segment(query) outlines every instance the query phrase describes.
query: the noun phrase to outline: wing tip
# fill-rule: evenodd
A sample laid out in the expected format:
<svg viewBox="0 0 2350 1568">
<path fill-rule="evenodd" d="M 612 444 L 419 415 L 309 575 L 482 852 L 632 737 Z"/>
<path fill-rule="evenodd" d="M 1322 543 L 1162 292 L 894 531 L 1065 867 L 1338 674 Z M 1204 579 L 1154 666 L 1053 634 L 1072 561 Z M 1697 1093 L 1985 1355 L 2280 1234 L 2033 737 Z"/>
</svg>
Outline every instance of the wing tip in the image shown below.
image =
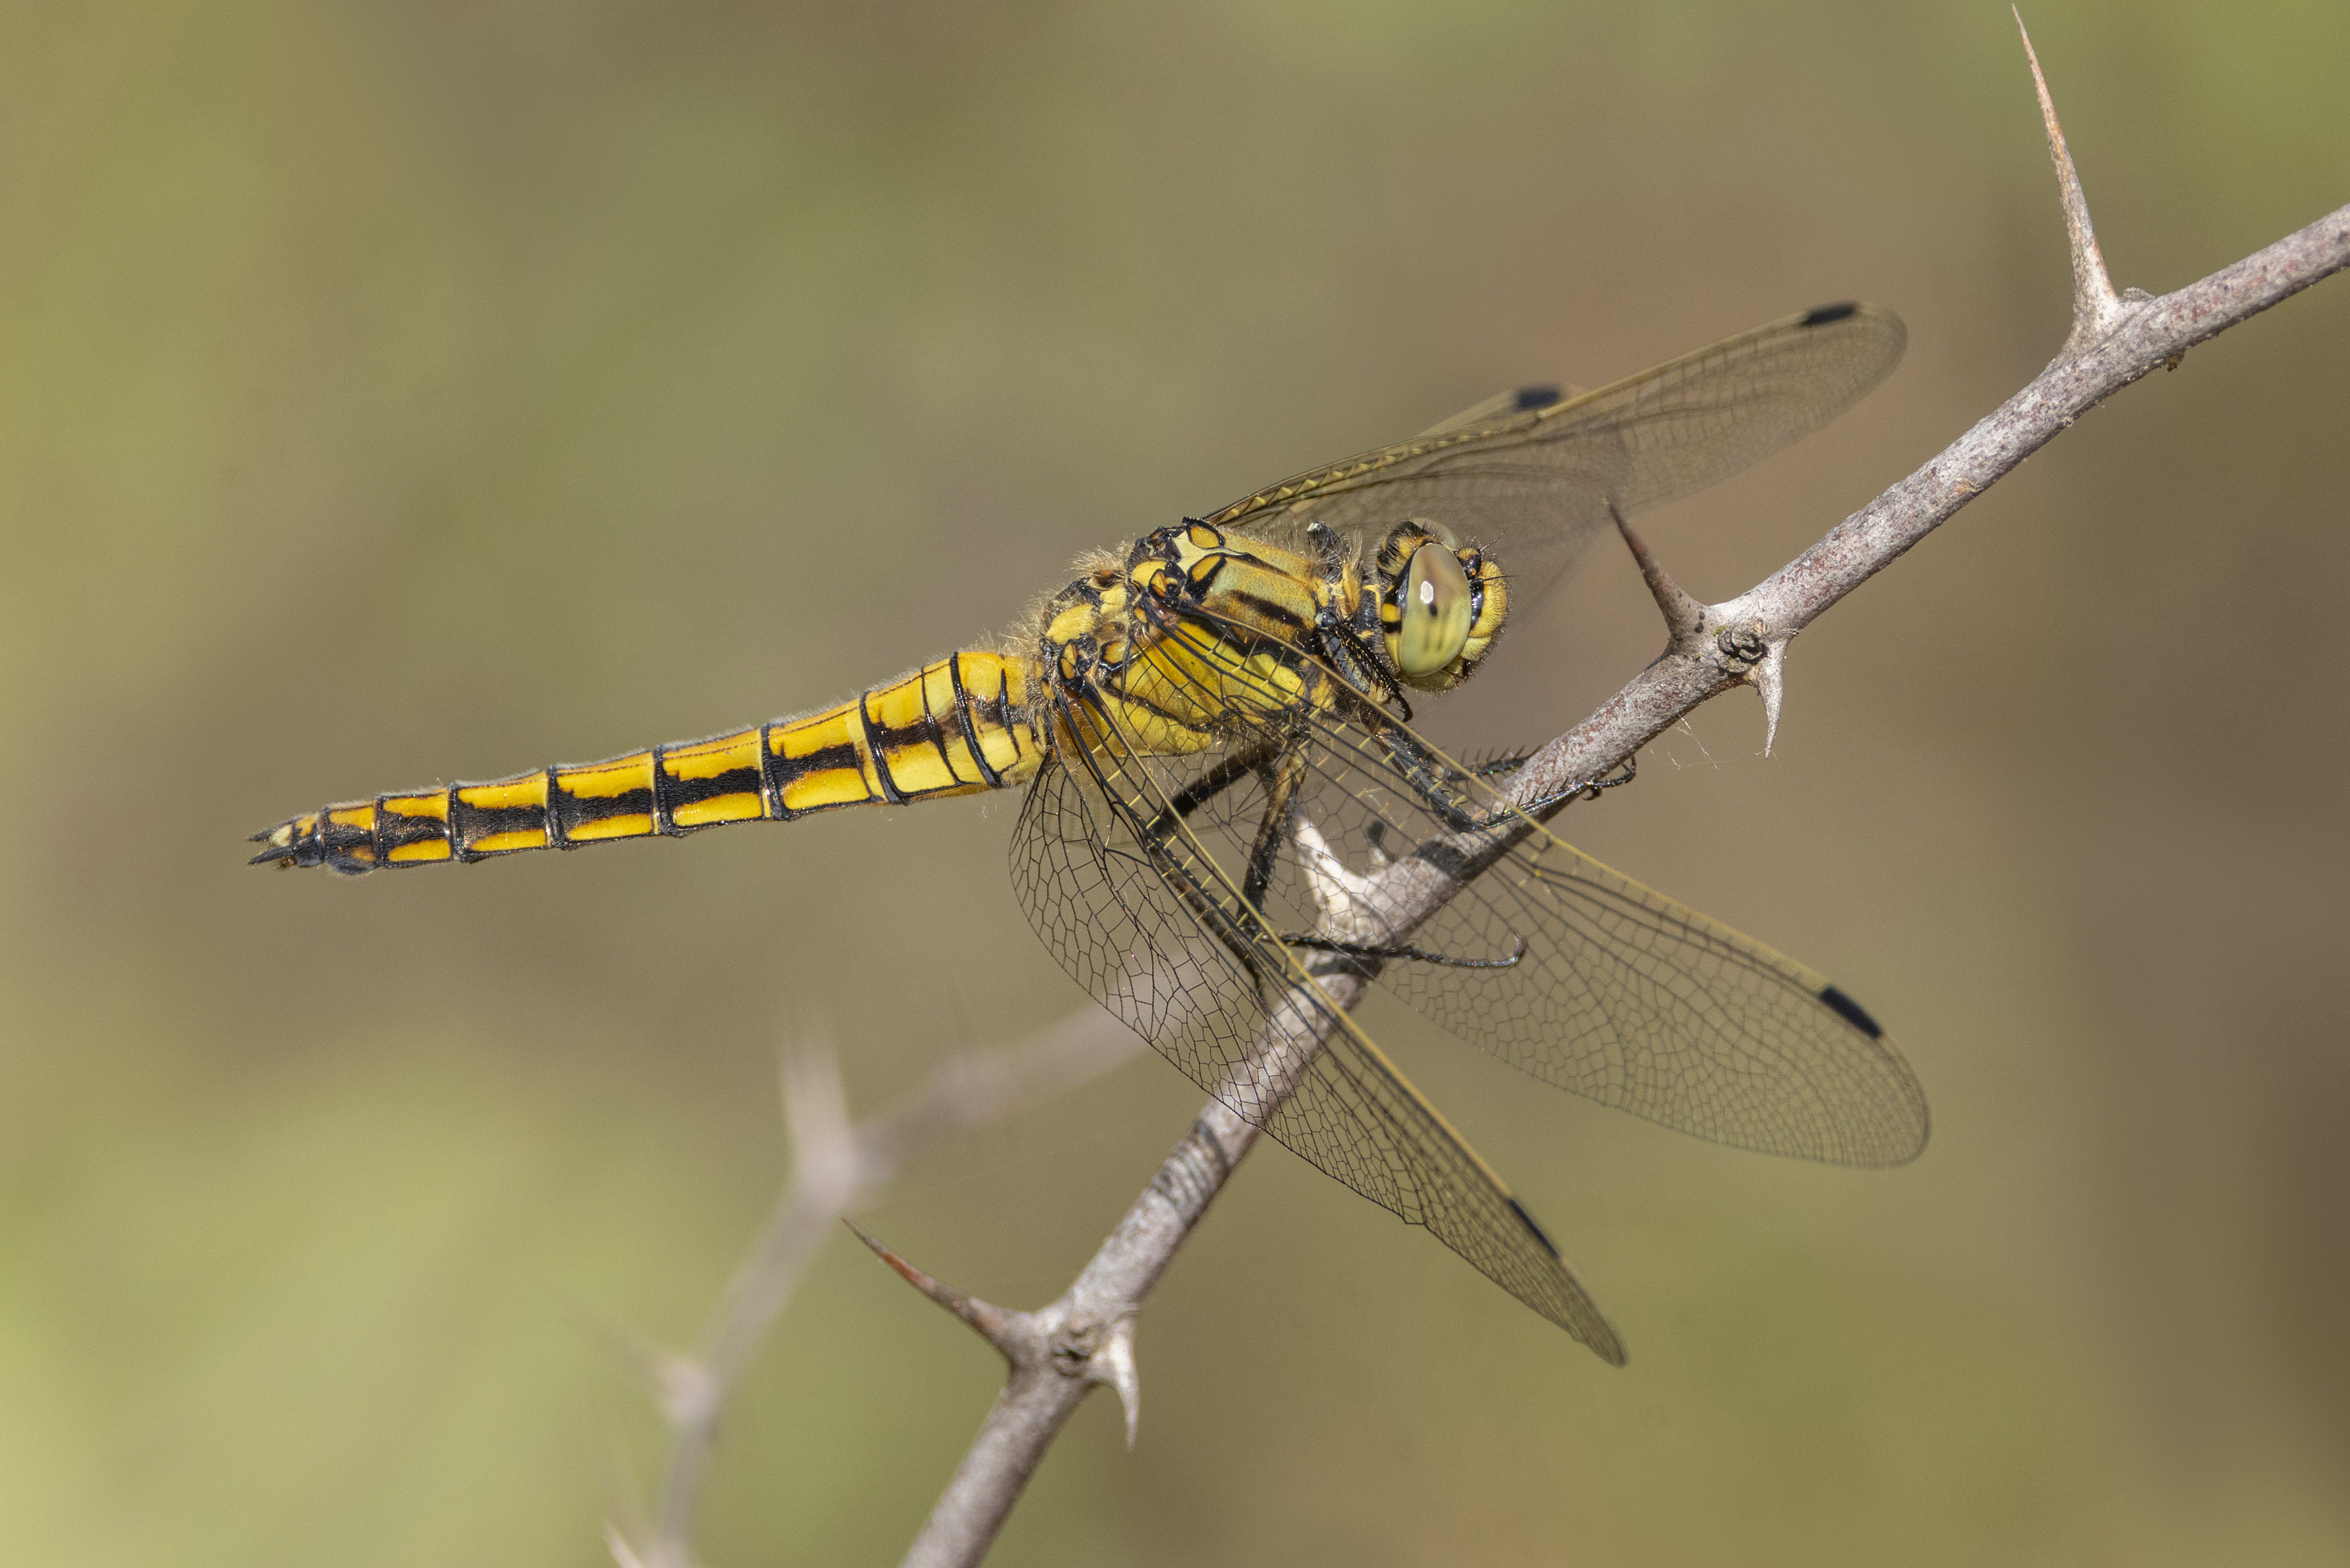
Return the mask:
<svg viewBox="0 0 2350 1568">
<path fill-rule="evenodd" d="M 1846 319 L 1858 313 L 1861 308 L 1859 301 L 1846 300 L 1822 305 L 1807 311 L 1796 325 L 1805 327 L 1821 326 Z"/>
<path fill-rule="evenodd" d="M 1563 387 L 1554 384 L 1522 386 L 1512 394 L 1512 402 L 1515 410 L 1523 412 L 1549 407 L 1560 401 L 1565 395 Z"/>
<path fill-rule="evenodd" d="M 1908 1164 L 1921 1156 L 1931 1139 L 1931 1113 L 1923 1094 L 1895 1050 L 1882 1025 L 1854 998 L 1834 983 L 1826 983 L 1816 993 L 1816 1001 L 1877 1045 L 1898 1076 L 1898 1111 L 1888 1111 L 1883 1135 L 1871 1140 L 1866 1148 L 1846 1157 L 1846 1163 L 1885 1168 Z"/>
<path fill-rule="evenodd" d="M 1930 1108 L 1921 1096 L 1916 1105 L 1917 1125 L 1915 1146 L 1904 1164 L 1919 1158 L 1929 1145 L 1932 1133 L 1932 1121 Z"/>
<path fill-rule="evenodd" d="M 1613 1367 L 1626 1366 L 1627 1355 L 1619 1335 L 1570 1275 L 1566 1274 L 1571 1305 L 1562 1312 L 1546 1310 L 1543 1313 Z M 1515 1197 L 1503 1194 L 1503 1199 L 1516 1219 L 1565 1271 L 1565 1262 L 1555 1244 Z"/>
</svg>

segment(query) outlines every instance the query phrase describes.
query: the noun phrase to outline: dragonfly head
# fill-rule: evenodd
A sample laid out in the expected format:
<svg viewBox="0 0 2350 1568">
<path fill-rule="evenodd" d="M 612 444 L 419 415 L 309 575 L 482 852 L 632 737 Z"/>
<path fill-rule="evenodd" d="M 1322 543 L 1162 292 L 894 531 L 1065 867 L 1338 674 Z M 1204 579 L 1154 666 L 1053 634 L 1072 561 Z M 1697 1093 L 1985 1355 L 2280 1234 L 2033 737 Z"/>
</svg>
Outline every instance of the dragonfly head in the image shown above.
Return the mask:
<svg viewBox="0 0 2350 1568">
<path fill-rule="evenodd" d="M 1414 519 L 1397 525 L 1383 543 L 1376 558 L 1380 619 L 1386 651 L 1397 675 L 1407 684 L 1427 691 L 1445 691 L 1469 678 L 1498 636 L 1506 614 L 1506 591 L 1498 566 L 1475 548 L 1462 546 L 1440 524 Z"/>
</svg>

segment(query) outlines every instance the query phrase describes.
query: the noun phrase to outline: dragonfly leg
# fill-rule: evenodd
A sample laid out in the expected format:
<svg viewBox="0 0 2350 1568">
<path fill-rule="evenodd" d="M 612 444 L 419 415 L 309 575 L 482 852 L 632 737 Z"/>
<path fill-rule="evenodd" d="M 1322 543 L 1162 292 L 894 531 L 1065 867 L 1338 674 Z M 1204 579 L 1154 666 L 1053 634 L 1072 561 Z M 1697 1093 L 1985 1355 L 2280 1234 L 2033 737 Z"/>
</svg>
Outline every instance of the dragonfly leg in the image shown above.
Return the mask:
<svg viewBox="0 0 2350 1568">
<path fill-rule="evenodd" d="M 1452 968 L 1487 970 L 1514 968 L 1527 951 L 1523 939 L 1518 939 L 1510 955 L 1501 959 L 1466 959 L 1430 951 L 1409 944 L 1373 944 L 1347 942 L 1305 935 L 1283 937 L 1284 942 L 1292 947 L 1376 961 L 1405 960 Z"/>
<path fill-rule="evenodd" d="M 1464 764 L 1468 776 L 1488 781 L 1506 775 L 1524 765 L 1535 753 L 1525 753 L 1495 756 L 1475 763 Z M 1390 855 L 1386 846 L 1387 823 L 1375 819 L 1367 826 L 1367 834 L 1371 847 L 1382 861 Z"/>
<path fill-rule="evenodd" d="M 1524 753 L 1494 756 L 1479 763 L 1466 764 L 1466 770 L 1471 776 L 1487 780 L 1505 775 L 1524 765 L 1535 753 Z"/>
<path fill-rule="evenodd" d="M 1462 834 L 1482 831 L 1513 814 L 1473 811 L 1459 798 L 1457 784 L 1465 778 L 1482 776 L 1476 769 L 1464 772 L 1424 748 L 1408 732 L 1388 729 L 1380 737 L 1403 777 L 1409 783 L 1421 803 L 1451 833 Z"/>
<path fill-rule="evenodd" d="M 1468 959 L 1438 952 L 1409 942 L 1382 940 L 1387 922 L 1379 917 L 1380 897 L 1376 877 L 1357 875 L 1341 864 L 1311 820 L 1292 813 L 1287 834 L 1323 918 L 1315 933 L 1283 935 L 1284 946 L 1372 961 L 1408 961 L 1461 969 L 1505 969 L 1516 966 L 1528 950 L 1523 938 L 1515 940 L 1509 955 L 1496 959 Z M 1374 822 L 1372 831 L 1375 844 L 1381 824 Z"/>
<path fill-rule="evenodd" d="M 1195 810 L 1245 778 L 1261 772 L 1277 749 L 1274 742 L 1267 738 L 1237 749 L 1170 797 L 1166 807 L 1152 819 L 1145 832 L 1153 842 L 1162 840 L 1173 830 L 1177 818 L 1187 819 Z"/>
<path fill-rule="evenodd" d="M 1324 639 L 1326 654 L 1350 695 L 1374 714 L 1382 714 L 1388 704 L 1400 711 L 1393 716 L 1407 723 L 1412 722 L 1413 710 L 1399 686 L 1380 674 L 1380 667 L 1359 633 L 1334 617 L 1328 617 L 1318 626 Z"/>
<path fill-rule="evenodd" d="M 1596 800 L 1604 791 L 1627 784 L 1637 776 L 1637 758 L 1627 759 L 1620 774 L 1581 782 L 1523 805 L 1482 812 L 1471 809 L 1459 799 L 1454 785 L 1462 778 L 1490 779 L 1523 767 L 1532 755 L 1500 758 L 1463 770 L 1435 756 L 1407 733 L 1390 731 L 1380 736 L 1403 775 L 1409 781 L 1423 805 L 1451 833 L 1466 834 L 1482 832 L 1518 820 L 1540 821 L 1575 799 Z"/>
<path fill-rule="evenodd" d="M 1172 795 L 1149 820 L 1139 825 L 1137 836 L 1144 850 L 1204 926 L 1261 985 L 1268 983 L 1263 957 L 1248 933 L 1243 920 L 1195 876 L 1180 868 L 1185 857 L 1167 853 L 1180 821 L 1246 778 L 1260 777 L 1269 799 L 1256 833 L 1241 895 L 1247 908 L 1259 910 L 1273 873 L 1298 787 L 1306 774 L 1303 756 L 1292 747 L 1285 753 L 1280 737 L 1266 735 L 1241 745 Z"/>
<path fill-rule="evenodd" d="M 1180 824 L 1196 809 L 1243 779 L 1258 773 L 1276 749 L 1271 741 L 1262 739 L 1234 751 L 1164 802 L 1157 812 L 1145 818 L 1136 792 L 1116 782 L 1092 750 L 1070 747 L 1069 757 L 1087 775 L 1113 815 L 1133 836 L 1141 855 L 1210 936 L 1221 945 L 1262 993 L 1275 981 L 1243 913 L 1192 867 L 1193 856 L 1170 846 L 1178 836 Z M 1117 732 L 1114 722 L 1105 722 L 1102 728 Z M 1118 734 L 1131 748 L 1130 738 Z"/>
<path fill-rule="evenodd" d="M 1243 888 L 1243 898 L 1253 908 L 1262 910 L 1263 895 L 1269 886 L 1281 847 L 1288 832 L 1298 789 L 1307 773 L 1303 751 L 1294 747 L 1274 758 L 1264 769 L 1267 805 L 1256 832 Z"/>
<path fill-rule="evenodd" d="M 1186 819 L 1200 807 L 1249 776 L 1262 779 L 1268 801 L 1254 836 L 1243 887 L 1243 898 L 1253 908 L 1262 909 L 1262 898 L 1272 879 L 1295 800 L 1306 772 L 1304 755 L 1294 747 L 1284 751 L 1278 737 L 1265 737 L 1238 748 L 1174 794 L 1146 827 L 1146 836 L 1156 846 L 1171 836 L 1178 819 Z"/>
<path fill-rule="evenodd" d="M 1523 814 L 1539 820 L 1575 800 L 1597 801 L 1605 791 L 1629 784 L 1637 778 L 1637 755 L 1627 759 L 1619 772 L 1603 777 L 1588 780 L 1542 798 L 1522 808 Z M 1492 826 L 1517 813 L 1498 812 L 1492 815 L 1486 826 Z"/>
</svg>

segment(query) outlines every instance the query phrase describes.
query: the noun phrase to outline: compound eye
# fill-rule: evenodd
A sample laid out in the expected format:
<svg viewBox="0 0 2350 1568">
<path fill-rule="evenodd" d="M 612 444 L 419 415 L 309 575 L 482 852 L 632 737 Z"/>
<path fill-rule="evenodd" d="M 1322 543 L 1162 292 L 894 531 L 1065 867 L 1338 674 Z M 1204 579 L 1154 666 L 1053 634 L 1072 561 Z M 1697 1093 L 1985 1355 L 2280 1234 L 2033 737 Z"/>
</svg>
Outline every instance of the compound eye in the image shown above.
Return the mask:
<svg viewBox="0 0 2350 1568">
<path fill-rule="evenodd" d="M 1399 591 L 1401 623 L 1392 649 L 1399 669 L 1408 678 L 1417 680 L 1438 675 L 1460 657 L 1468 639 L 1472 617 L 1472 597 L 1468 578 L 1453 552 L 1432 539 L 1412 552 Z"/>
</svg>

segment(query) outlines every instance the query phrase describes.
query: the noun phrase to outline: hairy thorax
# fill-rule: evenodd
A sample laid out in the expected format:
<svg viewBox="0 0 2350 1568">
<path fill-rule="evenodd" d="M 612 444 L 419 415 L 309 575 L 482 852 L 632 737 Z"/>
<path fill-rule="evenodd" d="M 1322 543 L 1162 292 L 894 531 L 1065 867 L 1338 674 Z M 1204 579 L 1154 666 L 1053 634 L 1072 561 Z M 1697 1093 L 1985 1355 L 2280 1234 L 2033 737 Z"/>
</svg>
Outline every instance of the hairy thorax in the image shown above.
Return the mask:
<svg viewBox="0 0 2350 1568">
<path fill-rule="evenodd" d="M 1318 559 L 1256 539 L 1232 536 L 1194 522 L 1137 539 L 1123 557 L 1101 558 L 1046 605 L 1035 647 L 1045 680 L 1075 699 L 1076 738 L 1090 747 L 1128 745 L 1144 753 L 1178 754 L 1201 751 L 1227 738 L 1234 722 L 1262 724 L 1287 708 L 1324 701 L 1328 674 L 1319 663 L 1324 628 L 1360 622 L 1366 600 L 1354 552 L 1334 548 Z"/>
</svg>

